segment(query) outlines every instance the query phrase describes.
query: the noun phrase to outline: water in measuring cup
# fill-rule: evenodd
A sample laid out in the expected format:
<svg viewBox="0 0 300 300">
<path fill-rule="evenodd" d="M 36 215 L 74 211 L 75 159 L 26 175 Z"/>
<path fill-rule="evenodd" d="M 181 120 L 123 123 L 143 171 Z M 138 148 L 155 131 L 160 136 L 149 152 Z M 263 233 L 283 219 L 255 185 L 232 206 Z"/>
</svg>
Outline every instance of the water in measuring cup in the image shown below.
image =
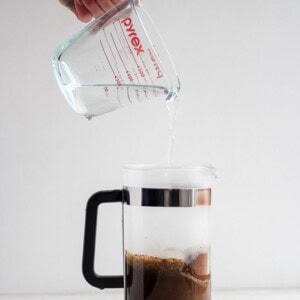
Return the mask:
<svg viewBox="0 0 300 300">
<path fill-rule="evenodd" d="M 140 103 L 155 99 L 164 99 L 167 92 L 164 88 L 155 86 L 154 87 L 148 86 L 147 87 L 138 85 L 134 86 L 124 85 L 120 86 L 116 85 L 74 85 L 70 84 L 64 86 L 65 93 L 71 107 L 79 114 L 84 116 L 89 119 L 100 114 L 112 111 L 118 108 L 128 106 L 136 103 Z"/>
</svg>

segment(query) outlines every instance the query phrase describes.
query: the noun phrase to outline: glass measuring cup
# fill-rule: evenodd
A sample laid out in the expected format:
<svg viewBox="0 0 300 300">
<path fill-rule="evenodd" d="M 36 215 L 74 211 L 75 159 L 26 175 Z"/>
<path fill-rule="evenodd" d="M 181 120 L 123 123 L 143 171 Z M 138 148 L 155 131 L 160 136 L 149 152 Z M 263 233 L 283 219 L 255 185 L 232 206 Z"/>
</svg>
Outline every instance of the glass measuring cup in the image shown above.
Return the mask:
<svg viewBox="0 0 300 300">
<path fill-rule="evenodd" d="M 125 0 L 87 26 L 80 32 L 65 42 L 57 48 L 52 63 L 57 82 L 69 105 L 79 114 L 89 118 L 112 111 L 120 107 L 157 98 L 168 100 L 174 99 L 179 91 L 180 85 L 173 63 L 159 35 L 155 29 L 151 20 L 137 0 Z"/>
</svg>

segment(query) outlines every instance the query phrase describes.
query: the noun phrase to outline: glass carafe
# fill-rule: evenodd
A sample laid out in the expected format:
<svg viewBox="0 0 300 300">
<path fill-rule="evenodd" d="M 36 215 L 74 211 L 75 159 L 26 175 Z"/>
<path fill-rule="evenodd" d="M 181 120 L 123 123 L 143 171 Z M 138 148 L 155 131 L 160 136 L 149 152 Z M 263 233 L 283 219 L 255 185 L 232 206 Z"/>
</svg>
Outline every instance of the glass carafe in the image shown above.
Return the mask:
<svg viewBox="0 0 300 300">
<path fill-rule="evenodd" d="M 211 280 L 210 265 L 209 214 L 211 199 L 211 188 L 212 182 L 216 175 L 213 167 L 206 165 L 195 167 L 157 166 L 129 166 L 124 169 L 124 185 L 123 190 L 106 191 L 99 192 L 92 196 L 88 202 L 86 220 L 83 272 L 88 282 L 93 285 L 100 288 L 109 288 L 124 287 L 124 299 L 129 300 L 158 300 L 162 299 L 183 300 L 210 300 L 210 284 Z M 94 271 L 95 226 L 97 218 L 97 205 L 109 202 L 123 202 L 123 231 L 124 275 L 112 277 L 97 275 Z"/>
</svg>

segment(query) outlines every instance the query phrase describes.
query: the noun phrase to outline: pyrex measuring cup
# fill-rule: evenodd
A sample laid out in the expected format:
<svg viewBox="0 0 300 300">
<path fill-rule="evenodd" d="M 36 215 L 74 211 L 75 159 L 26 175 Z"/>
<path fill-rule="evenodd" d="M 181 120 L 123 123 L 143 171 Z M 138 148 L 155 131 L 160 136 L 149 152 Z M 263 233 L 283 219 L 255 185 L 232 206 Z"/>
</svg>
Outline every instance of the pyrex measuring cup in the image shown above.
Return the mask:
<svg viewBox="0 0 300 300">
<path fill-rule="evenodd" d="M 56 79 L 61 90 L 71 107 L 79 114 L 89 118 L 114 110 L 120 107 L 157 98 L 162 98 L 166 100 L 174 99 L 180 88 L 179 81 L 171 59 L 159 35 L 156 31 L 150 19 L 141 6 L 140 1 L 134 0 L 125 0 L 89 25 L 76 35 L 57 48 L 53 61 L 53 66 Z"/>
</svg>

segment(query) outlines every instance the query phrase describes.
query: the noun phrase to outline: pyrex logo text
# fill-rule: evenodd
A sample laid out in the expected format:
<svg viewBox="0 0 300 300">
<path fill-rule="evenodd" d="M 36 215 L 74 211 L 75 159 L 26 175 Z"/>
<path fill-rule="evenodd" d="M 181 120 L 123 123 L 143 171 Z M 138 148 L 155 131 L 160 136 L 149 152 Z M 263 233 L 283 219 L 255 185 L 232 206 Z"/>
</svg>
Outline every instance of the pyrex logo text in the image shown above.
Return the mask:
<svg viewBox="0 0 300 300">
<path fill-rule="evenodd" d="M 133 26 L 132 19 L 128 17 L 121 21 L 121 22 L 126 28 L 128 35 L 131 39 L 131 43 L 135 50 L 137 55 L 145 51 L 142 48 L 141 42 Z"/>
</svg>

